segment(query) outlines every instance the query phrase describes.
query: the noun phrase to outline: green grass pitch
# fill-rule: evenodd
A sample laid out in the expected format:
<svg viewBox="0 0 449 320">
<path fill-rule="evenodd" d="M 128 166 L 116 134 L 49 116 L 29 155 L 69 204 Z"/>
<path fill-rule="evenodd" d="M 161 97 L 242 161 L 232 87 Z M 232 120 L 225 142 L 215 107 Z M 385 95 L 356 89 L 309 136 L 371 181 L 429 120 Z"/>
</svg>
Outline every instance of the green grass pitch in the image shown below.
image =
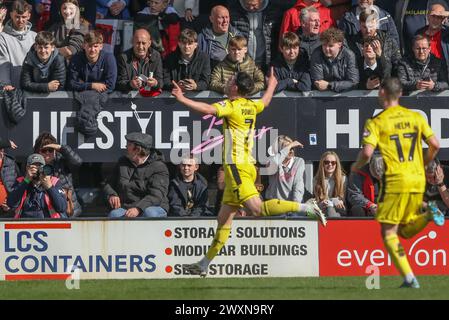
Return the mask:
<svg viewBox="0 0 449 320">
<path fill-rule="evenodd" d="M 143 280 L 88 280 L 80 281 L 80 290 L 68 290 L 65 285 L 65 281 L 30 281 L 0 282 L 0 300 L 11 299 L 126 299 L 137 300 L 141 299 L 158 300 L 204 300 L 257 300 L 261 299 L 272 300 L 295 300 L 362 299 L 367 300 L 374 299 L 385 300 L 404 299 L 445 300 L 449 299 L 449 276 L 418 276 L 422 289 L 398 289 L 402 281 L 399 276 L 386 276 L 380 278 L 380 289 L 368 290 L 365 285 L 366 277 L 330 277 L 308 278 L 243 278 L 215 279 L 209 278 L 199 279 Z"/>
</svg>

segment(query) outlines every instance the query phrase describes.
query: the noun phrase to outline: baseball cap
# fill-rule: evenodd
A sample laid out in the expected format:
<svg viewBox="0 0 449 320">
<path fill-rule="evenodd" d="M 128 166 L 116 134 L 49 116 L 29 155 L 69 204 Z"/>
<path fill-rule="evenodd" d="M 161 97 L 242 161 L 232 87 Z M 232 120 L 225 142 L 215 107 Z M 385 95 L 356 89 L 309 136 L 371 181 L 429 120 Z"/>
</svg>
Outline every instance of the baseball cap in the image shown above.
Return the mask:
<svg viewBox="0 0 449 320">
<path fill-rule="evenodd" d="M 45 160 L 43 156 L 39 154 L 31 154 L 27 159 L 27 166 L 37 163 L 42 164 L 40 165 L 45 165 Z"/>
<path fill-rule="evenodd" d="M 140 146 L 146 149 L 150 149 L 152 146 L 152 137 L 151 135 L 139 132 L 134 132 L 126 135 L 125 134 L 125 139 L 128 141 Z"/>
</svg>

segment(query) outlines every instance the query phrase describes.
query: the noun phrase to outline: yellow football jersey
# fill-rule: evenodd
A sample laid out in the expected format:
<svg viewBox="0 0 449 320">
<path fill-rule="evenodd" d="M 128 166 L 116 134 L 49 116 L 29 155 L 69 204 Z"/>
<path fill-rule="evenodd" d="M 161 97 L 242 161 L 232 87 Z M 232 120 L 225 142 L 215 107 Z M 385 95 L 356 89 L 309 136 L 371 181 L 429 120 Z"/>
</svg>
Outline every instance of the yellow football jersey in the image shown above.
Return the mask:
<svg viewBox="0 0 449 320">
<path fill-rule="evenodd" d="M 423 159 L 422 140 L 426 141 L 434 134 L 424 117 L 420 114 L 398 105 L 387 109 L 374 117 L 366 121 L 363 136 L 362 145 L 368 144 L 374 147 L 378 147 L 383 157 L 385 165 L 385 172 L 382 183 L 383 192 L 396 193 L 409 193 L 414 192 L 421 193 L 425 191 L 425 175 Z"/>
<path fill-rule="evenodd" d="M 239 98 L 234 100 L 227 99 L 223 101 L 213 104 L 217 111 L 217 117 L 223 118 L 223 133 L 224 137 L 223 150 L 223 164 L 235 164 L 256 163 L 252 155 L 253 140 L 257 114 L 264 110 L 264 103 L 260 100 L 252 100 L 244 98 Z"/>
</svg>

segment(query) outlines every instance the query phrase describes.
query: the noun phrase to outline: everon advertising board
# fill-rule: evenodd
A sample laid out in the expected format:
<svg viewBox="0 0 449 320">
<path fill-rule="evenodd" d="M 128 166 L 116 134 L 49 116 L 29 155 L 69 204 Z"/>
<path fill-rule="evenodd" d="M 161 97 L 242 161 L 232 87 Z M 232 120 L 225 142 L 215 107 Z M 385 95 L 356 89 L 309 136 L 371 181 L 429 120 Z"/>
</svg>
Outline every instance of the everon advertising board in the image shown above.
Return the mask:
<svg viewBox="0 0 449 320">
<path fill-rule="evenodd" d="M 320 267 L 320 276 L 366 276 L 368 266 L 374 266 L 379 268 L 380 275 L 399 275 L 384 246 L 380 233 L 380 224 L 373 220 L 369 221 L 355 220 L 335 220 L 329 222 L 326 228 L 320 228 L 319 233 L 320 243 L 319 247 Z M 424 230 L 411 239 L 401 241 L 413 271 L 418 275 L 449 275 L 448 261 L 449 255 L 449 227 L 447 223 L 442 227 L 437 227 L 431 222 Z"/>
<path fill-rule="evenodd" d="M 215 233 L 216 221 L 212 220 L 139 220 L 135 221 L 80 221 L 42 222 L 0 222 L 1 241 L 0 252 L 0 278 L 4 280 L 33 279 L 65 279 L 78 269 L 81 279 L 154 279 L 192 277 L 182 272 L 182 265 L 198 261 L 207 250 Z M 318 276 L 318 227 L 316 221 L 291 220 L 267 220 L 252 219 L 235 221 L 229 241 L 210 266 L 209 277 L 295 277 Z"/>
</svg>

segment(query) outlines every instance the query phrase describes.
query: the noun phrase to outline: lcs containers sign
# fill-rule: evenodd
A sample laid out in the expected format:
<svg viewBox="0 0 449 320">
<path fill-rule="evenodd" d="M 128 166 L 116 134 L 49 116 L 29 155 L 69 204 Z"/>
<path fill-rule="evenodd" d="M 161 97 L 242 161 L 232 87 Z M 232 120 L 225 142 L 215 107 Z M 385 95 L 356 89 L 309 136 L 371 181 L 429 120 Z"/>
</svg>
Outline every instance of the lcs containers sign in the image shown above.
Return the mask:
<svg viewBox="0 0 449 320">
<path fill-rule="evenodd" d="M 144 277 L 156 272 L 157 267 L 156 262 L 157 253 L 153 247 L 132 242 L 136 239 L 127 239 L 126 235 L 134 229 L 144 232 L 141 226 L 130 223 L 121 224 L 117 222 L 104 223 L 100 222 L 70 222 L 68 223 L 4 223 L 0 224 L 2 236 L 0 264 L 0 274 L 5 280 L 28 279 L 65 279 L 76 269 L 80 271 L 84 279 L 103 278 L 131 278 L 140 275 Z M 122 233 L 124 236 L 123 240 L 113 236 Z"/>
<path fill-rule="evenodd" d="M 380 233 L 380 225 L 375 221 L 348 220 L 344 221 L 330 221 L 325 229 L 320 227 L 320 242 L 319 246 L 320 264 L 320 276 L 366 276 L 365 271 L 368 266 L 373 265 L 378 267 L 381 275 L 394 275 L 398 274 L 384 246 Z M 401 239 L 413 271 L 417 274 L 426 275 L 438 275 L 449 274 L 448 264 L 449 242 L 449 228 L 447 224 L 443 227 L 436 227 L 432 222 L 427 227 L 412 239 L 407 240 Z"/>
<path fill-rule="evenodd" d="M 183 271 L 182 264 L 196 262 L 206 253 L 215 233 L 216 222 L 212 220 L 140 220 L 136 221 L 76 221 L 64 222 L 0 223 L 0 280 L 66 279 L 75 271 L 79 271 L 82 279 L 111 279 L 166 278 L 189 277 Z M 223 248 L 210 268 L 210 277 L 229 277 L 318 276 L 318 227 L 316 221 L 250 220 L 240 220 L 235 222 L 228 244 Z"/>
</svg>

